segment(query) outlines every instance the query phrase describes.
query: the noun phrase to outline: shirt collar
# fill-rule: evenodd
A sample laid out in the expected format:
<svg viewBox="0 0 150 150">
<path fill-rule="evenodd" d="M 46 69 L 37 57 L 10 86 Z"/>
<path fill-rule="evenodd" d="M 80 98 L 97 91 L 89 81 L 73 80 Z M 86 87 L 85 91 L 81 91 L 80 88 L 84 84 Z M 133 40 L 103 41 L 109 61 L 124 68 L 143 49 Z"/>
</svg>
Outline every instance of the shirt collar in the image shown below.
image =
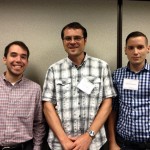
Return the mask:
<svg viewBox="0 0 150 150">
<path fill-rule="evenodd" d="M 83 66 L 84 63 L 85 65 L 85 63 L 89 57 L 87 53 L 85 52 L 84 51 L 85 56 L 83 61 L 81 65 L 79 67 Z M 66 61 L 72 66 L 77 66 L 71 61 L 73 60 L 70 60 L 67 56 Z"/>
<path fill-rule="evenodd" d="M 5 76 L 6 72 L 5 71 L 2 75 L 2 79 L 5 80 L 3 81 L 11 84 L 13 83 L 11 83 L 7 80 Z M 15 84 L 17 83 L 18 84 L 22 83 L 20 82 L 24 80 L 24 76 L 22 76 L 22 78 L 18 80 Z"/>
<path fill-rule="evenodd" d="M 141 71 L 140 72 L 145 70 L 150 71 L 150 66 L 145 58 L 145 65 Z M 127 64 L 127 71 L 131 71 L 129 65 L 129 61 Z"/>
</svg>

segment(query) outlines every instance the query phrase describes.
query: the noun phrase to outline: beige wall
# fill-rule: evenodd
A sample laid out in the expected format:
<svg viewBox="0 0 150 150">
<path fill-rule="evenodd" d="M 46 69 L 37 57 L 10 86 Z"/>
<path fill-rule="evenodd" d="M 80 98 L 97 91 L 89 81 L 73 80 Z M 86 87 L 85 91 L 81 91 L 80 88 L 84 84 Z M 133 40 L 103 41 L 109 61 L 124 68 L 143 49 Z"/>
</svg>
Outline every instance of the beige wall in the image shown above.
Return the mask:
<svg viewBox="0 0 150 150">
<path fill-rule="evenodd" d="M 86 46 L 86 50 L 89 54 L 99 58 L 103 59 L 109 63 L 112 70 L 116 69 L 116 51 L 117 39 L 116 35 L 117 27 L 117 2 L 110 0 L 94 0 L 90 1 L 84 0 L 54 0 L 56 1 L 48 0 L 0 0 L 0 58 L 2 58 L 4 49 L 7 44 L 15 40 L 21 40 L 26 43 L 29 48 L 31 53 L 29 61 L 30 61 L 26 74 L 29 78 L 43 85 L 45 74 L 49 66 L 60 59 L 66 57 L 60 37 L 60 33 L 62 28 L 67 24 L 73 21 L 77 21 L 84 25 L 87 29 L 88 33 L 88 41 Z M 1 64 L 0 73 L 4 72 L 6 68 L 3 64 Z"/>
<path fill-rule="evenodd" d="M 26 76 L 33 80 L 37 82 L 42 86 L 44 80 L 45 74 L 49 66 L 60 59 L 66 57 L 60 36 L 61 29 L 68 23 L 73 21 L 77 21 L 84 25 L 87 29 L 88 33 L 88 41 L 86 47 L 86 51 L 91 55 L 102 59 L 108 62 L 112 71 L 116 69 L 117 65 L 117 7 L 117 0 L 53 0 L 55 1 L 49 0 L 0 0 L 0 58 L 2 58 L 4 49 L 7 44 L 15 40 L 21 40 L 26 43 L 29 48 L 31 53 L 29 61 L 30 61 L 29 66 L 26 72 Z M 123 3 L 123 47 L 124 49 L 124 41 L 128 33 L 137 30 L 144 32 L 150 40 L 150 21 L 149 17 L 150 11 L 150 2 L 144 2 L 124 0 Z M 0 69 L 0 74 L 6 70 L 5 66 L 1 62 Z M 127 61 L 126 57 L 123 51 L 123 66 L 126 65 Z"/>
</svg>

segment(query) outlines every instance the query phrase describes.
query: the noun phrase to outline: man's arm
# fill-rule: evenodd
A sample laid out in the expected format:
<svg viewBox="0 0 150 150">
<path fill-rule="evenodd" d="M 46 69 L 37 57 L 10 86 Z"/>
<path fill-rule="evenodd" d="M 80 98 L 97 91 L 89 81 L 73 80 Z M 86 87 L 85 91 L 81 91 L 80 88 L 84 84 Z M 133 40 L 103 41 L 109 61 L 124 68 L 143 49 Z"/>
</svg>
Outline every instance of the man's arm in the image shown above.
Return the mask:
<svg viewBox="0 0 150 150">
<path fill-rule="evenodd" d="M 74 144 L 68 137 L 64 131 L 60 120 L 58 115 L 57 114 L 57 113 L 53 104 L 47 101 L 45 101 L 43 105 L 43 109 L 44 111 L 45 117 L 49 126 L 56 136 L 60 142 L 64 149 L 65 150 L 72 150 L 74 148 Z"/>
<path fill-rule="evenodd" d="M 41 89 L 39 89 L 36 96 L 36 106 L 34 106 L 35 108 L 34 118 L 33 125 L 33 141 L 34 145 L 33 150 L 41 150 L 43 142 L 44 137 L 46 132 L 45 129 L 45 122 L 43 117 L 44 117 L 42 108 L 41 93 Z"/>
<path fill-rule="evenodd" d="M 96 116 L 89 129 L 94 131 L 96 135 L 97 133 L 101 128 L 104 124 L 108 117 L 112 109 L 112 98 L 107 98 L 104 100 L 103 101 L 98 111 Z M 87 132 L 86 133 L 78 137 L 75 142 L 76 146 L 73 150 L 79 150 L 77 149 L 87 150 L 89 147 L 91 143 L 92 139 Z"/>
<path fill-rule="evenodd" d="M 108 117 L 112 109 L 112 98 L 108 98 L 104 100 L 103 101 L 99 109 L 99 111 L 98 111 L 96 116 L 93 122 L 90 127 L 91 130 L 95 131 L 96 134 L 101 128 L 104 124 Z"/>
<path fill-rule="evenodd" d="M 108 118 L 108 136 L 109 146 L 109 150 L 120 150 L 120 147 L 117 145 L 116 140 L 116 133 L 115 132 L 116 122 L 117 118 L 116 120 L 117 116 L 117 112 L 113 110 L 112 111 Z"/>
</svg>

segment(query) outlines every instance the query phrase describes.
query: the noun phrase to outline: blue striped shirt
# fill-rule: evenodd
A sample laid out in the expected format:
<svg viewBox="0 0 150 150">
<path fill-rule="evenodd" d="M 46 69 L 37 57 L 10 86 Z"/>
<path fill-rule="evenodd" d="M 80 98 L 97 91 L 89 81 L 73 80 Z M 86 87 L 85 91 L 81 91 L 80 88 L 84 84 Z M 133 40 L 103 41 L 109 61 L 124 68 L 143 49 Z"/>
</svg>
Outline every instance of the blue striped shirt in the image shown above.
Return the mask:
<svg viewBox="0 0 150 150">
<path fill-rule="evenodd" d="M 118 111 L 117 131 L 117 133 L 125 139 L 128 140 L 136 142 L 144 142 L 150 140 L 150 65 L 146 62 L 145 66 L 140 72 L 136 73 L 133 72 L 127 67 L 120 68 L 113 72 L 113 82 L 116 89 L 118 93 L 118 97 L 114 99 L 113 104 L 113 109 L 117 111 Z M 123 85 L 124 79 L 131 79 L 138 80 L 138 90 L 124 89 L 123 90 Z"/>
</svg>

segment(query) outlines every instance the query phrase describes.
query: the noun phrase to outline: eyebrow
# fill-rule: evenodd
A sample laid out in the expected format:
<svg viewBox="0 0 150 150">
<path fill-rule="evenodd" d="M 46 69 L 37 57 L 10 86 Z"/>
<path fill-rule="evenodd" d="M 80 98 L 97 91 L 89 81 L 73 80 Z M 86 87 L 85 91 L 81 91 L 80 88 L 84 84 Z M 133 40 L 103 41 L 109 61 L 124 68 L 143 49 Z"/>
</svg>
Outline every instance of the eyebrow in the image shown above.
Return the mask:
<svg viewBox="0 0 150 150">
<path fill-rule="evenodd" d="M 10 52 L 10 55 L 15 54 L 19 54 L 16 52 Z M 27 54 L 21 54 L 21 56 L 26 56 L 27 58 Z"/>
</svg>

